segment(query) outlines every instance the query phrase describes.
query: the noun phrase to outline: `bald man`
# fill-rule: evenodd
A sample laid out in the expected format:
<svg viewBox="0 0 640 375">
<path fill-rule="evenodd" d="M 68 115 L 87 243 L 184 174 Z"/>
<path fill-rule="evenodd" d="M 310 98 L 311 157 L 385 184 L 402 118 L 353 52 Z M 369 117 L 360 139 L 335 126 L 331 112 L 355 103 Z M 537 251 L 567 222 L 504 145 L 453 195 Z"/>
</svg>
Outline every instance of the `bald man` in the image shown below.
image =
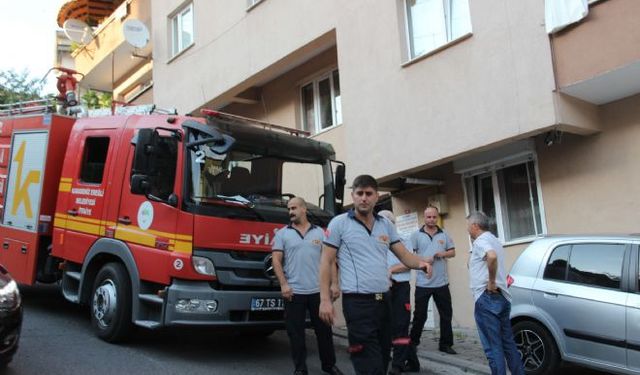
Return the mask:
<svg viewBox="0 0 640 375">
<path fill-rule="evenodd" d="M 329 374 L 343 374 L 335 365 L 336 361 L 331 326 L 319 319 L 320 296 L 319 282 L 318 278 L 324 230 L 308 221 L 306 201 L 299 197 L 294 197 L 288 201 L 287 205 L 290 219 L 290 224 L 277 231 L 272 248 L 273 267 L 280 284 L 281 290 L 285 305 L 285 323 L 290 342 L 291 350 L 295 368 L 294 374 L 307 374 L 305 335 L 305 327 L 306 313 L 308 311 L 317 339 L 322 370 Z M 337 284 L 337 275 L 333 276 L 332 290 L 336 299 L 335 291 L 339 290 Z"/>
</svg>

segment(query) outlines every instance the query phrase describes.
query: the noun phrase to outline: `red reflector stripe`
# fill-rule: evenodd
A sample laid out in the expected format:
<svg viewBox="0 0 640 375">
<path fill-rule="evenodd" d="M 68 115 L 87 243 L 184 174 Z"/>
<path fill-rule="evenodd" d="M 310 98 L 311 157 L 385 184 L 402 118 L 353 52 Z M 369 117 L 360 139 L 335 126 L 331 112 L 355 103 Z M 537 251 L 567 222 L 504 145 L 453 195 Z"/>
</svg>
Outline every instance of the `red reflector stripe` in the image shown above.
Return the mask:
<svg viewBox="0 0 640 375">
<path fill-rule="evenodd" d="M 362 352 L 364 348 L 362 344 L 355 344 L 357 345 L 352 345 L 347 348 L 347 351 L 350 353 L 355 353 Z"/>
<path fill-rule="evenodd" d="M 392 341 L 392 344 L 395 345 L 410 345 L 411 341 L 409 337 L 400 337 L 402 338 L 397 338 Z"/>
</svg>

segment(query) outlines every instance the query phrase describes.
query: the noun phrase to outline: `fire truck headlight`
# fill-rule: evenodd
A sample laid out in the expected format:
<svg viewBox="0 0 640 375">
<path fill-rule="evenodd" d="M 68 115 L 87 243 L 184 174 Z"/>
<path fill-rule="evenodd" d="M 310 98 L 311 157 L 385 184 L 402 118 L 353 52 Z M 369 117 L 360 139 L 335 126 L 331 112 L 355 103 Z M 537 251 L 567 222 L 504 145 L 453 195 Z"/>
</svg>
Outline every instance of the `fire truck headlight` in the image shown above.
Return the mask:
<svg viewBox="0 0 640 375">
<path fill-rule="evenodd" d="M 192 256 L 192 263 L 195 270 L 200 274 L 212 276 L 216 276 L 215 268 L 213 262 L 209 259 L 204 257 L 196 256 Z"/>
<path fill-rule="evenodd" d="M 13 311 L 21 305 L 21 299 L 16 282 L 12 280 L 8 281 L 4 280 L 0 280 L 0 311 Z"/>
<path fill-rule="evenodd" d="M 218 301 L 216 300 L 185 299 L 179 299 L 175 306 L 176 311 L 180 312 L 193 313 L 213 313 L 217 312 L 218 308 Z"/>
</svg>

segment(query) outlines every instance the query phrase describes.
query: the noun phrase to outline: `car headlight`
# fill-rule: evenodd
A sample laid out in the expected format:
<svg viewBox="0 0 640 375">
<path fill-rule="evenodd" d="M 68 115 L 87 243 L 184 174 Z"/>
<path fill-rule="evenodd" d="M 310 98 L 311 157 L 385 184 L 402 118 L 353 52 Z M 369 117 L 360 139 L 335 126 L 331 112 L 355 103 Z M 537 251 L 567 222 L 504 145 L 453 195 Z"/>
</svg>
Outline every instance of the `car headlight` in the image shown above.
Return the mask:
<svg viewBox="0 0 640 375">
<path fill-rule="evenodd" d="M 5 280 L 0 280 L 0 311 L 11 311 L 19 307 L 21 303 L 21 299 L 17 284 L 14 280 L 7 281 Z"/>
<path fill-rule="evenodd" d="M 215 268 L 213 262 L 209 259 L 204 257 L 196 256 L 192 256 L 192 262 L 193 266 L 196 271 L 201 274 L 211 276 L 216 276 Z"/>
</svg>

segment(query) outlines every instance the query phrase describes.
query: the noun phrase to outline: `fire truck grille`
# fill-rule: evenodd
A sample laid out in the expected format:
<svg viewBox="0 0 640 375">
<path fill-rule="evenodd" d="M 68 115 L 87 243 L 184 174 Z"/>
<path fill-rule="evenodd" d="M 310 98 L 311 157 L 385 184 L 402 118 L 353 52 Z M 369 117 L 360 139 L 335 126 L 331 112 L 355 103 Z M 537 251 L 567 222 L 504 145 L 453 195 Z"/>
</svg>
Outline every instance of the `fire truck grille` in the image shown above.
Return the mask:
<svg viewBox="0 0 640 375">
<path fill-rule="evenodd" d="M 239 251 L 231 251 L 229 253 L 233 259 L 245 261 L 258 261 L 263 262 L 266 256 L 270 254 L 270 253 L 261 252 Z"/>
<path fill-rule="evenodd" d="M 266 258 L 270 256 L 270 252 L 258 251 L 236 251 L 202 250 L 198 249 L 194 251 L 194 255 L 206 257 L 213 262 L 216 271 L 218 288 L 228 290 L 263 290 L 268 291 L 279 290 L 279 286 L 276 279 L 267 276 L 265 262 Z"/>
</svg>

